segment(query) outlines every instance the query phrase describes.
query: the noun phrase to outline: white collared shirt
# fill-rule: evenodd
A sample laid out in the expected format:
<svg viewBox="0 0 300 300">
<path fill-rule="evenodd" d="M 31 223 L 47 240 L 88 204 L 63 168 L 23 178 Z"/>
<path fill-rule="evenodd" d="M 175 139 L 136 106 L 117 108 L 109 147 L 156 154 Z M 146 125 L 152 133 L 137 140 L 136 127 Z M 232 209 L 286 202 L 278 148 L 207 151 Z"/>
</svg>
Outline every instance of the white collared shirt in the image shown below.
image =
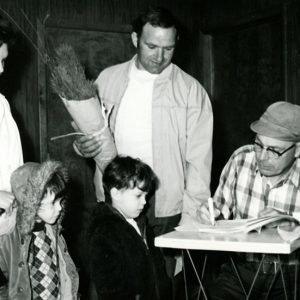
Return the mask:
<svg viewBox="0 0 300 300">
<path fill-rule="evenodd" d="M 141 233 L 139 228 L 135 220 L 131 218 L 129 219 L 126 218 L 126 220 L 129 224 L 133 226 L 139 235 L 141 236 Z"/>
<path fill-rule="evenodd" d="M 11 191 L 10 178 L 13 171 L 17 168 L 23 164 L 23 159 L 22 150 L 19 132 L 16 124 L 12 116 L 9 104 L 5 97 L 0 93 L 0 190 Z"/>
</svg>

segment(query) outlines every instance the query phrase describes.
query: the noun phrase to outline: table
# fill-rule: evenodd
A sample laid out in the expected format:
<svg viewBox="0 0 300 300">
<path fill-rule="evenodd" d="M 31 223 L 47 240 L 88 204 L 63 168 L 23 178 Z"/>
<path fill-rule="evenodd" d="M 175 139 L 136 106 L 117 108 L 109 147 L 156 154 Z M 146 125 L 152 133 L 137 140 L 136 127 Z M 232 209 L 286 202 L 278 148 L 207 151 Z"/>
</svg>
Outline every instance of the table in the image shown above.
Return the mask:
<svg viewBox="0 0 300 300">
<path fill-rule="evenodd" d="M 283 273 L 281 268 L 280 257 L 281 254 L 290 254 L 297 249 L 300 248 L 300 239 L 290 243 L 283 241 L 278 234 L 275 228 L 271 228 L 269 229 L 263 229 L 260 233 L 256 232 L 251 232 L 247 234 L 243 233 L 228 234 L 210 233 L 186 232 L 173 231 L 155 238 L 155 246 L 160 247 L 181 249 L 186 251 L 194 269 L 200 286 L 200 290 L 203 292 L 205 299 L 208 299 L 201 279 L 192 260 L 189 250 L 227 251 L 231 252 L 260 253 L 264 254 L 262 258 L 251 287 L 249 291 L 245 291 L 243 284 L 239 277 L 234 261 L 230 255 L 230 259 L 244 291 L 246 299 L 249 299 L 253 287 L 257 276 L 263 263 L 266 254 L 274 254 L 278 255 L 279 263 L 278 272 L 280 271 L 283 278 Z M 295 267 L 295 282 L 297 281 L 297 267 Z M 297 295 L 297 287 L 295 283 L 295 299 Z M 287 294 L 285 290 L 286 299 L 288 299 Z M 283 285 L 285 289 L 285 285 L 283 280 Z M 204 270 L 202 270 L 202 274 L 204 274 Z M 274 275 L 274 279 L 277 273 Z"/>
</svg>

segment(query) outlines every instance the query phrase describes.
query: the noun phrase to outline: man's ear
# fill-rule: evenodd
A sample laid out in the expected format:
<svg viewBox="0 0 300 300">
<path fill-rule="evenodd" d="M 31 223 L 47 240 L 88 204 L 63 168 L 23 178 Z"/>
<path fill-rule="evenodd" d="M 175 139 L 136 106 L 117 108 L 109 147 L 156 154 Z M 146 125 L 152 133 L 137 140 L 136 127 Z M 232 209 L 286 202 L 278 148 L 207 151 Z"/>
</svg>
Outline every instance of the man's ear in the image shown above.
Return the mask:
<svg viewBox="0 0 300 300">
<path fill-rule="evenodd" d="M 110 191 L 111 196 L 112 200 L 117 201 L 120 199 L 120 192 L 117 188 L 113 187 Z"/>
<path fill-rule="evenodd" d="M 132 32 L 131 36 L 132 42 L 135 48 L 139 47 L 138 46 L 138 37 L 136 32 Z"/>
</svg>

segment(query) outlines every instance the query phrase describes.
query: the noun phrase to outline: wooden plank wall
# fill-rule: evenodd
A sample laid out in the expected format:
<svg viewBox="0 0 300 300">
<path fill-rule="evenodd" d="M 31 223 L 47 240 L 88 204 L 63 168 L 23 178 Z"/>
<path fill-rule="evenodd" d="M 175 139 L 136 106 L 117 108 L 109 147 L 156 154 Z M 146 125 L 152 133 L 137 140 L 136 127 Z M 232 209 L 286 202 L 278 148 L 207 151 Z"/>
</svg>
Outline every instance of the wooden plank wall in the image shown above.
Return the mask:
<svg viewBox="0 0 300 300">
<path fill-rule="evenodd" d="M 250 20 L 259 20 L 260 16 L 272 15 L 276 11 L 284 9 L 286 31 L 285 32 L 284 53 L 286 63 L 283 67 L 285 74 L 285 96 L 288 101 L 300 103 L 300 90 L 299 83 L 300 77 L 299 58 L 300 54 L 299 25 L 299 13 L 300 7 L 299 0 L 257 0 L 253 1 L 241 0 L 223 1 L 171 0 L 61 0 L 0 0 L 0 7 L 6 10 L 12 16 L 31 38 L 35 40 L 35 34 L 26 21 L 20 10 L 24 10 L 34 26 L 38 17 L 42 22 L 48 13 L 50 22 L 75 24 L 82 27 L 109 26 L 128 26 L 133 18 L 149 4 L 159 4 L 170 8 L 191 33 L 189 37 L 185 39 L 177 58 L 179 65 L 201 81 L 213 97 L 211 76 L 213 72 L 211 61 L 210 37 L 215 28 L 227 28 L 238 23 L 242 25 Z M 20 127 L 25 158 L 27 160 L 40 160 L 40 128 L 39 97 L 37 83 L 37 55 L 28 41 L 23 40 L 15 51 L 15 62 L 8 64 L 7 69 L 1 80 L 1 89 L 7 96 L 11 103 L 13 113 Z M 200 33 L 201 28 L 206 34 Z M 214 96 L 211 100 L 214 104 Z"/>
</svg>

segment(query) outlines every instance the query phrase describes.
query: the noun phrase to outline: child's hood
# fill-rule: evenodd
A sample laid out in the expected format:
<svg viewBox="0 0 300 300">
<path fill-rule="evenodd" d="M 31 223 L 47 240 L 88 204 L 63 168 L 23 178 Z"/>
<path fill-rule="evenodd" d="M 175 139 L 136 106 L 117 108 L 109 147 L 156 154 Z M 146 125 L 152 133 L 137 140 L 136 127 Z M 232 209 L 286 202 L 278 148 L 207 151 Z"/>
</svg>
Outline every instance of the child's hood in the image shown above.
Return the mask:
<svg viewBox="0 0 300 300">
<path fill-rule="evenodd" d="M 11 182 L 12 190 L 16 198 L 18 205 L 17 220 L 17 224 L 20 230 L 21 235 L 25 235 L 31 232 L 34 226 L 38 209 L 44 193 L 46 185 L 55 173 L 59 173 L 67 182 L 67 172 L 60 162 L 49 160 L 41 164 L 33 162 L 28 162 L 23 165 L 14 171 L 11 177 Z"/>
</svg>

